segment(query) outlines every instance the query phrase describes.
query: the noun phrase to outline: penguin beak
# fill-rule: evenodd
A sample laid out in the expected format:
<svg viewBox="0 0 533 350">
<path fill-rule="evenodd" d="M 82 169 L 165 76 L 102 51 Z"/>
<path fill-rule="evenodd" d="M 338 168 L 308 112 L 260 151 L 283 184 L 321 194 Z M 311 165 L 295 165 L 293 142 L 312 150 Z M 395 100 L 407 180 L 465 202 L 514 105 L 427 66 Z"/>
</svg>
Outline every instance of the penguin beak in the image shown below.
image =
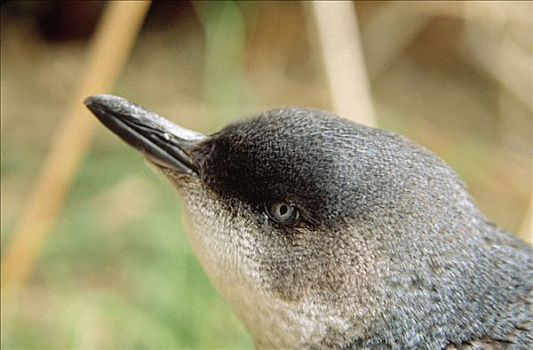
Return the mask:
<svg viewBox="0 0 533 350">
<path fill-rule="evenodd" d="M 131 146 L 143 153 L 149 161 L 160 167 L 171 169 L 188 175 L 197 176 L 198 169 L 190 153 L 191 148 L 208 138 L 204 135 L 178 126 L 156 114 L 151 112 L 120 97 L 109 95 L 95 95 L 85 99 L 84 103 L 91 112 L 109 129 Z"/>
</svg>

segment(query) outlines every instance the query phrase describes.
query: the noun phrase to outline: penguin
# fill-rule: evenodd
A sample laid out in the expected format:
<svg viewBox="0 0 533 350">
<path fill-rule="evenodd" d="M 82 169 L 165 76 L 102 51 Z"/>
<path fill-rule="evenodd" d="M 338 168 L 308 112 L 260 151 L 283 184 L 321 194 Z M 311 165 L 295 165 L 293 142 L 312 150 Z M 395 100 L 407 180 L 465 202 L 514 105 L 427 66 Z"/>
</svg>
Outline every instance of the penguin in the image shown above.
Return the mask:
<svg viewBox="0 0 533 350">
<path fill-rule="evenodd" d="M 215 288 L 230 305 L 251 335 L 257 349 L 533 349 L 533 252 L 530 246 L 492 223 L 480 212 L 459 176 L 435 155 L 404 137 L 382 130 L 363 126 L 325 111 L 302 108 L 274 109 L 235 123 L 210 136 L 183 128 L 123 98 L 110 95 L 96 95 L 85 99 L 85 105 L 107 128 L 144 155 L 180 194 L 184 201 L 193 227 L 187 234 L 198 259 Z"/>
</svg>

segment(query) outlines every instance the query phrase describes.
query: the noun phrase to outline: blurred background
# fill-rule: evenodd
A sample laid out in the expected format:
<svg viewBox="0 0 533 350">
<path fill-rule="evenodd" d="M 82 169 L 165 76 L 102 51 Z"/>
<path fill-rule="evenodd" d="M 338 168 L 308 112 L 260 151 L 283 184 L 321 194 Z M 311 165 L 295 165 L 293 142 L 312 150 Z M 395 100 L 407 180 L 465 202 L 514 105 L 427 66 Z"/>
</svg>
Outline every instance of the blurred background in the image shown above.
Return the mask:
<svg viewBox="0 0 533 350">
<path fill-rule="evenodd" d="M 103 127 L 97 126 L 95 140 L 84 159 L 55 226 L 39 252 L 39 257 L 26 284 L 8 299 L 2 289 L 1 348 L 253 348 L 251 339 L 206 279 L 182 232 L 180 202 L 173 190 L 144 164 L 141 157 Z M 378 2 L 355 2 L 359 33 L 378 127 L 403 134 L 437 153 L 462 176 L 482 211 L 497 224 L 531 241 L 528 214 L 532 196 L 532 106 L 533 8 L 529 2 Z M 210 134 L 234 120 L 274 107 L 300 106 L 333 110 L 323 57 L 309 2 L 172 2 L 154 1 L 130 57 L 113 91 L 192 129 Z M 107 3 L 103 2 L 50 1 L 46 2 L 3 1 L 1 15 L 1 241 L 2 263 L 36 182 L 66 109 L 86 70 L 88 44 Z M 87 112 L 79 118 L 91 118 Z"/>
</svg>

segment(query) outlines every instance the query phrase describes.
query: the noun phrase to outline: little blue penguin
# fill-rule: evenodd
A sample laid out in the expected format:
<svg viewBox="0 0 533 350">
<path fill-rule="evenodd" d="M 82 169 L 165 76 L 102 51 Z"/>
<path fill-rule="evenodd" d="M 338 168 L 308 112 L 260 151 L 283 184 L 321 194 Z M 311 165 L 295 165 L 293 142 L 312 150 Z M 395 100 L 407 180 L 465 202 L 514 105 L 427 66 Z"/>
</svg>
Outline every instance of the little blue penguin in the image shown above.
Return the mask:
<svg viewBox="0 0 533 350">
<path fill-rule="evenodd" d="M 183 197 L 194 228 L 187 235 L 198 259 L 215 287 L 232 308 L 251 335 L 257 348 L 296 349 L 533 349 L 533 252 L 530 246 L 487 220 L 477 207 L 457 174 L 435 155 L 401 136 L 382 130 L 363 126 L 321 110 L 298 108 L 275 109 L 233 124 L 210 136 L 185 129 L 123 98 L 110 95 L 95 95 L 84 100 L 88 109 L 110 130 L 143 154 Z"/>
</svg>

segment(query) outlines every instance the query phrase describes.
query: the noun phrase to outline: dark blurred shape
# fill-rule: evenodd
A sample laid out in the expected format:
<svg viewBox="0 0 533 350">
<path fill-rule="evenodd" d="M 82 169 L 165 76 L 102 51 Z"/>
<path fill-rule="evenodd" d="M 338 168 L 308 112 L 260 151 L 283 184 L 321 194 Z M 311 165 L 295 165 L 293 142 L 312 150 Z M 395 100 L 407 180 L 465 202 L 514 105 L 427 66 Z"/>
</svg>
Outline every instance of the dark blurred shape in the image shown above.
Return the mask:
<svg viewBox="0 0 533 350">
<path fill-rule="evenodd" d="M 55 42 L 78 40 L 88 40 L 93 32 L 103 9 L 106 5 L 105 1 L 32 1 L 2 1 L 2 14 L 4 18 L 15 17 L 25 17 L 34 20 L 42 38 L 48 41 Z M 190 1 L 153 1 L 150 8 L 145 25 L 150 26 L 167 26 L 175 24 L 180 15 L 195 16 Z"/>
<path fill-rule="evenodd" d="M 35 21 L 41 37 L 49 41 L 56 41 L 85 40 L 89 38 L 93 31 L 103 8 L 106 2 L 100 1 L 7 1 L 2 3 L 2 11 L 4 16 L 30 17 Z"/>
</svg>

